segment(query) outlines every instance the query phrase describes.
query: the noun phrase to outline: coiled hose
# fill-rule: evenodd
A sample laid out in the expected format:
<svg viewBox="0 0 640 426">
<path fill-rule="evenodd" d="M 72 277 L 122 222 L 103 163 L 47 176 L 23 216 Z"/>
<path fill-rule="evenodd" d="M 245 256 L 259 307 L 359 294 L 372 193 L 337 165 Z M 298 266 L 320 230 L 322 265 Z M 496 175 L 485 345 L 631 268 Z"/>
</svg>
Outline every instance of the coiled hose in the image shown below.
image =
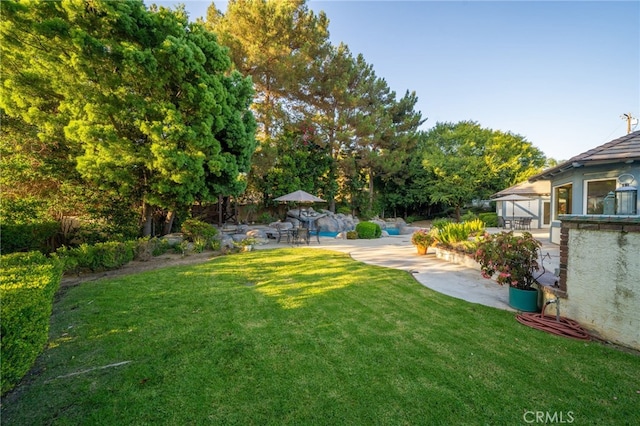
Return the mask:
<svg viewBox="0 0 640 426">
<path fill-rule="evenodd" d="M 559 306 L 557 316 L 544 315 L 545 307 L 551 303 L 557 303 L 557 300 L 548 302 L 544 306 L 541 313 L 522 313 L 516 316 L 517 321 L 530 327 L 561 336 L 582 340 L 590 340 L 591 337 L 577 322 L 567 318 L 559 316 Z"/>
</svg>

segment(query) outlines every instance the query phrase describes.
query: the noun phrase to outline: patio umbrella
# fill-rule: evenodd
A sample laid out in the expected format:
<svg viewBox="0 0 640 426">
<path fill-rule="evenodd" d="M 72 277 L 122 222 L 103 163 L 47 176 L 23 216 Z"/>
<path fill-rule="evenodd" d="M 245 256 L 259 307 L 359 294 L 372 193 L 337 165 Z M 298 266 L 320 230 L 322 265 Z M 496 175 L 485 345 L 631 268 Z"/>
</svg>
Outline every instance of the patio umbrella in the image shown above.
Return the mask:
<svg viewBox="0 0 640 426">
<path fill-rule="evenodd" d="M 302 190 L 298 190 L 291 193 L 278 197 L 273 200 L 277 201 L 286 202 L 305 203 L 326 202 L 326 201 Z M 298 219 L 302 221 L 301 212 L 299 209 L 298 215 Z"/>
<path fill-rule="evenodd" d="M 514 223 L 515 213 L 515 208 L 516 202 L 521 201 L 531 201 L 531 198 L 517 194 L 510 194 L 497 198 L 491 200 L 494 201 L 500 201 L 504 203 L 510 201 L 512 202 L 512 224 Z"/>
<path fill-rule="evenodd" d="M 327 202 L 320 198 L 306 192 L 302 190 L 298 190 L 291 193 L 278 197 L 273 200 L 277 201 L 290 202 L 306 203 L 323 202 Z"/>
</svg>

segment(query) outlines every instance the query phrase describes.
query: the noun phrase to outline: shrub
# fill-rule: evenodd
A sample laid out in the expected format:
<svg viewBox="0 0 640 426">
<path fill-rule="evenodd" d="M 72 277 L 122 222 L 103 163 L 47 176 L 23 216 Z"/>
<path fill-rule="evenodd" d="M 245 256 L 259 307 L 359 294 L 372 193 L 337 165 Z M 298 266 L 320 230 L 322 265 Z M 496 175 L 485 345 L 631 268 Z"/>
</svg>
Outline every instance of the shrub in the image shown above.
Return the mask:
<svg viewBox="0 0 640 426">
<path fill-rule="evenodd" d="M 480 220 L 484 221 L 485 227 L 497 227 L 498 225 L 498 218 L 497 213 L 493 212 L 489 213 L 481 213 L 478 215 Z"/>
<path fill-rule="evenodd" d="M 152 257 L 158 256 L 163 254 L 167 252 L 170 248 L 169 242 L 165 239 L 145 237 L 137 240 L 135 249 L 134 260 L 148 260 Z"/>
<path fill-rule="evenodd" d="M 480 264 L 483 277 L 490 278 L 496 273 L 498 273 L 496 280 L 499 284 L 507 284 L 518 289 L 529 289 L 535 283 L 534 272 L 539 270 L 539 251 L 541 244 L 529 232 L 524 232 L 521 236 L 517 236 L 510 232 L 502 232 L 494 235 L 486 234 L 478 245 L 474 258 Z"/>
<path fill-rule="evenodd" d="M 460 217 L 462 218 L 460 218 L 462 222 L 467 222 L 472 221 L 478 218 L 478 217 L 473 211 L 469 210 L 468 210 L 465 214 Z"/>
<path fill-rule="evenodd" d="M 465 242 L 473 235 L 479 235 L 483 233 L 485 228 L 483 222 L 478 219 L 467 222 L 457 223 L 450 222 L 445 224 L 439 229 L 435 229 L 438 244 L 451 248 L 455 248 L 456 246 L 460 246 L 460 242 Z"/>
<path fill-rule="evenodd" d="M 210 242 L 210 246 L 211 250 L 216 251 L 222 250 L 221 249 L 221 240 L 215 239 Z"/>
<path fill-rule="evenodd" d="M 267 224 L 273 222 L 274 222 L 278 219 L 268 212 L 262 212 L 258 217 L 258 222 L 260 223 Z"/>
<path fill-rule="evenodd" d="M 406 224 L 410 224 L 414 222 L 424 220 L 424 217 L 420 216 L 409 215 L 405 220 Z"/>
<path fill-rule="evenodd" d="M 83 244 L 76 248 L 71 248 L 63 247 L 57 250 L 57 253 L 64 265 L 64 272 L 78 270 L 89 270 L 93 272 L 104 270 L 116 269 L 126 264 L 134 259 L 134 254 L 137 242 L 107 242 L 93 245 Z"/>
<path fill-rule="evenodd" d="M 210 243 L 216 236 L 218 232 L 216 228 L 212 225 L 202 221 L 195 219 L 188 219 L 184 221 L 181 227 L 181 231 L 189 241 L 194 242 L 199 239 L 204 240 L 206 244 Z"/>
<path fill-rule="evenodd" d="M 359 239 L 369 239 L 380 238 L 382 234 L 381 226 L 376 223 L 364 221 L 366 222 L 361 222 L 357 224 L 355 230 L 357 234 Z"/>
<path fill-rule="evenodd" d="M 337 213 L 340 214 L 349 215 L 352 213 L 352 209 L 348 206 L 339 206 L 337 209 Z"/>
<path fill-rule="evenodd" d="M 47 221 L 45 222 L 23 223 L 18 224 L 10 223 L 6 223 L 2 225 L 2 252 L 6 254 L 17 252 L 21 252 L 38 250 L 44 253 L 53 250 L 53 240 L 60 230 L 60 223 L 53 221 Z"/>
<path fill-rule="evenodd" d="M 457 242 L 451 244 L 450 249 L 454 251 L 459 253 L 463 253 L 472 257 L 473 257 L 477 249 L 478 244 L 477 240 L 467 240 L 463 241 Z"/>
<path fill-rule="evenodd" d="M 464 222 L 462 226 L 468 231 L 470 236 L 478 235 L 482 235 L 483 234 L 485 230 L 485 226 L 484 222 L 479 219 L 476 218 L 476 219 Z"/>
<path fill-rule="evenodd" d="M 445 224 L 442 228 L 438 230 L 437 237 L 438 243 L 445 246 L 449 246 L 449 247 L 458 242 L 464 241 L 468 239 L 470 235 L 470 230 L 462 223 L 455 223 L 452 222 Z"/>
<path fill-rule="evenodd" d="M 442 229 L 449 224 L 454 222 L 451 219 L 447 218 L 438 218 L 433 220 L 431 226 L 436 229 L 440 230 Z"/>
<path fill-rule="evenodd" d="M 358 233 L 354 230 L 350 230 L 352 231 L 347 231 L 346 236 L 346 238 L 350 240 L 354 240 L 358 238 Z"/>
<path fill-rule="evenodd" d="M 3 301 L 0 305 L 1 329 L 0 337 L 1 343 L 0 356 L 2 360 L 0 367 L 1 389 L 2 394 L 12 389 L 29 370 L 37 357 L 42 351 L 48 339 L 49 322 L 51 314 L 54 295 L 59 286 L 62 273 L 62 264 L 55 258 L 47 258 L 38 251 L 28 253 L 18 253 L 2 256 L 0 271 L 0 296 Z"/>
</svg>

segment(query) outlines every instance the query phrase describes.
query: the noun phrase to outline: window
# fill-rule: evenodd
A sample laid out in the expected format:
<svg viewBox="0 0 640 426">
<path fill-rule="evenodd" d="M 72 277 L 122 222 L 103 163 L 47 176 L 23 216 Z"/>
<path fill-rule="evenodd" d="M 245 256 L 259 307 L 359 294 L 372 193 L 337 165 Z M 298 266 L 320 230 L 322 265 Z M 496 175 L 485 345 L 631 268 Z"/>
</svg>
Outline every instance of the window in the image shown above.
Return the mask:
<svg viewBox="0 0 640 426">
<path fill-rule="evenodd" d="M 546 201 L 543 204 L 543 224 L 546 225 L 550 224 L 551 220 L 551 203 Z"/>
<path fill-rule="evenodd" d="M 615 191 L 616 187 L 616 180 L 614 179 L 607 180 L 591 181 L 587 182 L 586 195 L 586 214 L 603 214 L 604 210 L 604 199 L 609 192 Z"/>
<path fill-rule="evenodd" d="M 572 184 L 562 186 L 554 188 L 555 202 L 555 212 L 554 219 L 558 219 L 558 215 L 565 214 L 572 214 Z"/>
</svg>

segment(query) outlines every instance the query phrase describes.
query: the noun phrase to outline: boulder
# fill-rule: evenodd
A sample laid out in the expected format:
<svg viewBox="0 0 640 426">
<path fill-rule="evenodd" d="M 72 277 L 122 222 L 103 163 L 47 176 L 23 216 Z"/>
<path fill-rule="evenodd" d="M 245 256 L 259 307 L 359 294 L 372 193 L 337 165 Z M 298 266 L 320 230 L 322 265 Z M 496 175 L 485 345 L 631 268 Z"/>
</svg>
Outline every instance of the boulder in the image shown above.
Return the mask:
<svg viewBox="0 0 640 426">
<path fill-rule="evenodd" d="M 234 248 L 234 240 L 230 235 L 226 234 L 219 234 L 218 236 L 220 240 L 220 245 L 221 249 L 230 249 Z"/>
<path fill-rule="evenodd" d="M 286 221 L 281 223 L 291 223 L 292 227 L 306 226 L 307 223 L 314 222 L 316 228 L 324 232 L 328 232 L 337 233 L 355 229 L 355 226 L 359 221 L 351 215 L 335 214 L 327 210 L 322 210 L 318 213 L 312 208 L 306 209 L 293 209 L 288 211 Z M 274 224 L 270 224 L 272 227 Z"/>
<path fill-rule="evenodd" d="M 251 238 L 255 239 L 257 244 L 265 244 L 269 242 L 269 238 L 267 234 L 268 230 L 258 229 L 251 229 L 245 234 L 247 238 Z"/>
<path fill-rule="evenodd" d="M 171 234 L 167 234 L 161 237 L 163 239 L 167 241 L 170 246 L 175 246 L 181 244 L 184 239 L 184 235 L 181 233 L 173 233 Z"/>
</svg>

